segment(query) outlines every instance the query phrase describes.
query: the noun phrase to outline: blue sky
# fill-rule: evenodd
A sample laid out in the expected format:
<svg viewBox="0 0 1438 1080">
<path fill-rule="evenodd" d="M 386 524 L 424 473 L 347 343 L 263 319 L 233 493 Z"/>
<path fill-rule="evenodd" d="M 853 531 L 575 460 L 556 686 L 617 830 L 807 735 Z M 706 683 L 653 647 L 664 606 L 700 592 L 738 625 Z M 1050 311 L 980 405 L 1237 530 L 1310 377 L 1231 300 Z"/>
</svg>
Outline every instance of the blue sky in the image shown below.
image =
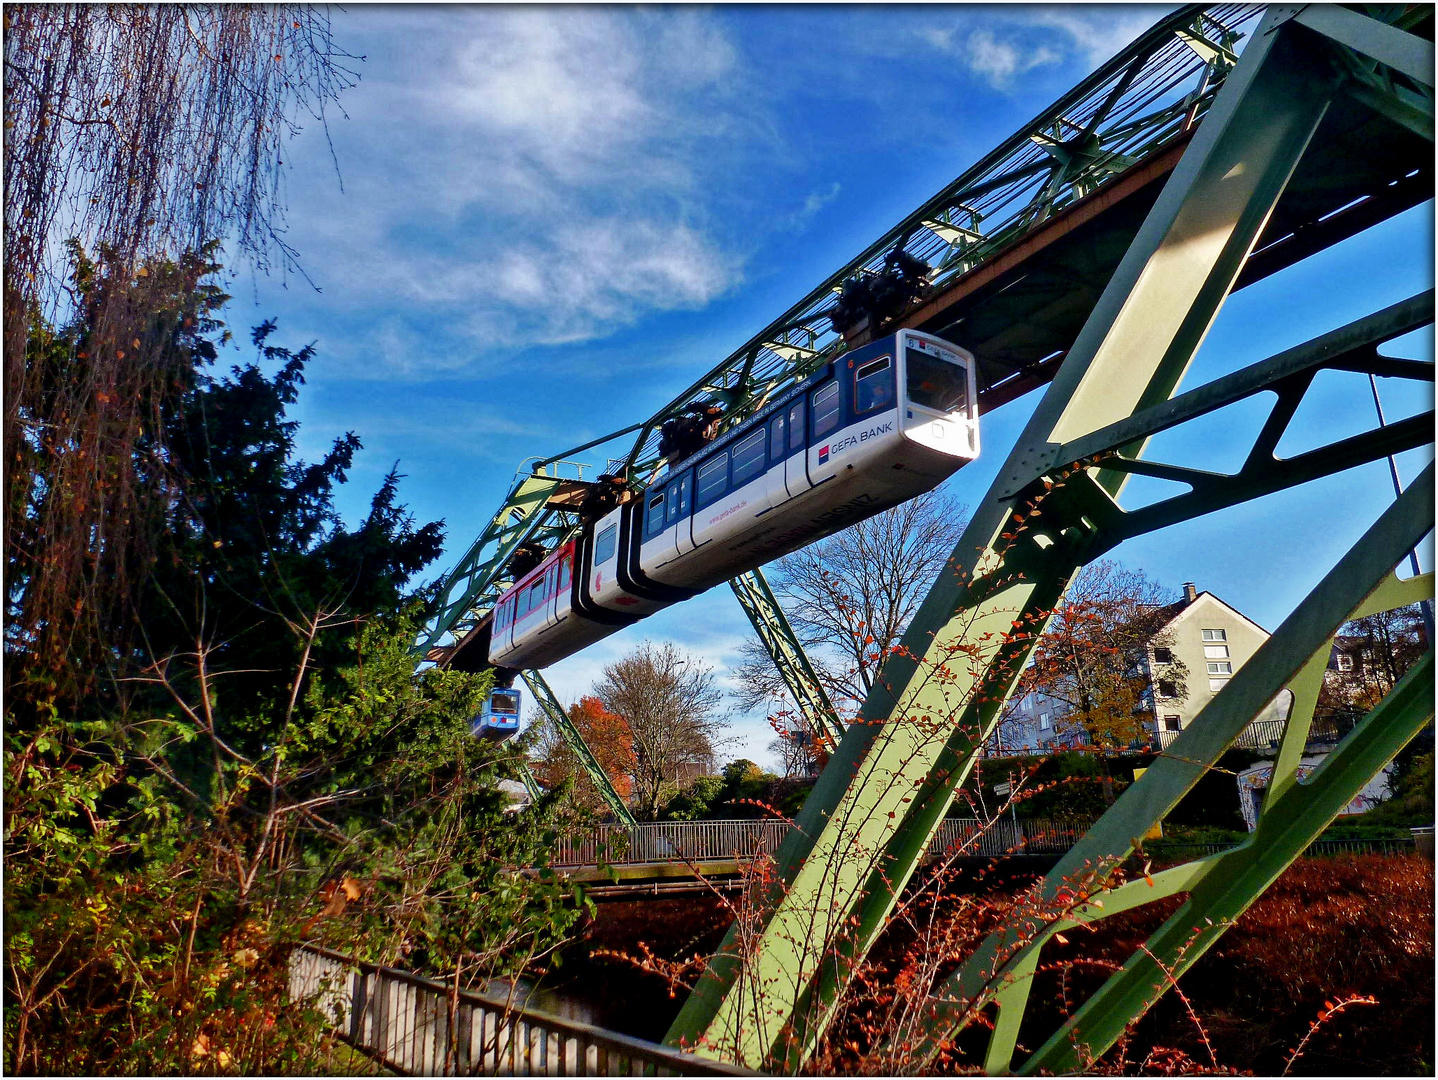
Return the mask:
<svg viewBox="0 0 1438 1080">
<path fill-rule="evenodd" d="M 336 434 L 354 429 L 366 444 L 341 507 L 354 520 L 385 472 L 398 460 L 404 498 L 420 520 L 446 519 L 452 563 L 494 513 L 523 458 L 551 454 L 646 417 L 1153 22 L 1166 8 L 1139 6 L 716 7 L 702 8 L 359 6 L 333 12 L 338 43 L 363 57 L 360 82 L 330 115 L 329 141 L 314 123 L 286 152 L 289 235 L 319 293 L 297 277 L 236 281 L 233 324 L 279 319 L 278 341 L 319 348 L 298 412 L 303 453 L 316 457 Z M 1392 495 L 1382 463 L 1125 545 L 1116 555 L 1173 588 L 1194 579 L 1272 630 Z M 1433 278 L 1431 204 L 1231 298 L 1186 381 L 1193 386 L 1428 287 Z M 723 680 L 748 626 L 731 594 L 721 589 L 641 623 L 546 672 L 565 701 L 585 693 L 603 666 L 646 637 L 672 640 L 704 656 Z M 948 482 L 964 501 L 978 502 L 1036 400 L 1032 395 L 985 420 L 985 456 Z M 1202 463 L 1231 461 L 1255 415 L 1236 415 L 1155 444 L 1155 455 Z M 1333 380 L 1303 423 L 1305 434 L 1357 426 L 1368 389 Z M 762 718 L 735 716 L 733 753 L 765 762 L 771 736 Z M 1424 397 L 1393 394 L 1390 416 L 1416 412 Z M 1411 479 L 1423 456 L 1400 465 Z M 1411 355 L 1432 356 L 1426 337 Z"/>
</svg>

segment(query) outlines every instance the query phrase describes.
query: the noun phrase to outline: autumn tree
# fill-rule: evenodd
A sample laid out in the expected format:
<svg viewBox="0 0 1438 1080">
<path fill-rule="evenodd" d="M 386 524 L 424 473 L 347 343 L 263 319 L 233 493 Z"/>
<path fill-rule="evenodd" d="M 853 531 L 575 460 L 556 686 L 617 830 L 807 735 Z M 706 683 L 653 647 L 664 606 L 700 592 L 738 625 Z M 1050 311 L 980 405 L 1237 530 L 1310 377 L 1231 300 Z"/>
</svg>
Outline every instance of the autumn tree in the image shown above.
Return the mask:
<svg viewBox="0 0 1438 1080">
<path fill-rule="evenodd" d="M 630 654 L 607 666 L 593 692 L 605 709 L 623 718 L 632 738 L 634 811 L 640 820 L 654 820 L 679 783 L 713 771 L 716 748 L 722 740 L 722 723 L 716 711 L 721 700 L 711 668 L 669 643 L 658 645 L 646 641 Z"/>
<path fill-rule="evenodd" d="M 962 534 L 967 521 L 966 508 L 950 496 L 936 489 L 860 522 L 836 534 L 779 559 L 765 570 L 768 581 L 831 698 L 840 710 L 860 704 L 870 691 L 885 653 L 896 645 Z M 736 695 L 740 708 L 751 709 L 777 697 L 787 698 L 787 691 L 764 645 L 754 636 L 742 645 L 743 662 L 736 672 L 741 689 Z"/>
<path fill-rule="evenodd" d="M 1367 711 L 1379 703 L 1393 688 L 1412 664 L 1422 656 L 1428 645 L 1422 608 L 1416 604 L 1368 615 L 1345 624 L 1335 639 L 1334 658 L 1326 679 L 1320 706 L 1330 709 L 1346 708 Z"/>
<path fill-rule="evenodd" d="M 571 706 L 567 713 L 570 722 L 591 751 L 619 797 L 627 802 L 633 795 L 635 762 L 632 735 L 624 718 L 608 710 L 596 696 L 587 695 Z M 573 780 L 572 799 L 579 807 L 602 814 L 608 812 L 608 805 L 556 723 L 546 714 L 541 714 L 533 725 L 532 766 L 536 779 L 547 788 L 554 790 L 568 780 Z"/>
<path fill-rule="evenodd" d="M 4 8 L 4 360 L 5 548 L 7 567 L 22 563 L 25 601 L 7 611 L 7 624 L 28 642 L 24 658 L 7 660 L 7 694 L 22 690 L 62 703 L 87 700 L 110 657 L 111 637 L 126 619 L 125 600 L 158 542 L 154 486 L 135 463 L 142 439 L 187 388 L 176 358 L 198 324 L 175 320 L 175 299 L 217 272 L 211 244 L 227 242 L 236 261 L 259 269 L 298 266 L 284 238 L 281 157 L 303 114 L 323 124 L 326 106 L 358 78 L 334 40 L 324 8 L 251 5 L 24 5 Z M 36 534 L 47 537 L 49 558 L 36 559 L 26 546 Z M 85 336 L 56 339 L 52 330 L 84 323 Z M 150 465 L 164 464 L 163 447 Z"/>
<path fill-rule="evenodd" d="M 1036 644 L 1013 697 L 1014 702 L 1029 694 L 1041 694 L 1053 702 L 1057 729 L 1086 744 L 1102 749 L 1120 749 L 1145 738 L 1146 702 L 1151 691 L 1150 649 L 1172 644 L 1162 630 L 1176 612 L 1168 592 L 1141 571 L 1104 559 L 1087 566 L 1076 578 Z M 1173 683 L 1174 697 L 1186 694 L 1186 667 L 1176 658 L 1164 668 L 1164 681 Z M 1109 790 L 1108 775 L 1104 772 L 1105 792 Z"/>
</svg>

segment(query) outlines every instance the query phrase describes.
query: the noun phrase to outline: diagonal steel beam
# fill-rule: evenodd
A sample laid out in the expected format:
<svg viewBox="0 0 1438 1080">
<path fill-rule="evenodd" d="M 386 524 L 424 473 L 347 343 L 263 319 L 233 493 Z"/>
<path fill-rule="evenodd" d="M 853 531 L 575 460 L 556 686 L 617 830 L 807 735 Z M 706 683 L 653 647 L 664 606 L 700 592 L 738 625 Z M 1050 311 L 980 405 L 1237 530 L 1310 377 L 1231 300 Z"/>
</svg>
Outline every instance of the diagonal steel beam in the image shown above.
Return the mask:
<svg viewBox="0 0 1438 1080">
<path fill-rule="evenodd" d="M 1424 86 L 1434 87 L 1435 44 L 1381 21 L 1358 13 L 1336 4 L 1307 4 L 1296 14 L 1295 21 L 1336 43 L 1377 61 Z"/>
<path fill-rule="evenodd" d="M 568 746 L 575 755 L 616 819 L 623 825 L 632 826 L 638 824 L 628 807 L 614 788 L 609 777 L 569 718 L 568 714 L 539 671 L 523 671 L 521 677 L 534 695 L 537 704 L 557 727 Z"/>
<path fill-rule="evenodd" d="M 844 726 L 805 652 L 801 643 L 760 570 L 756 569 L 731 579 L 730 585 L 761 642 L 769 654 L 811 732 L 824 736 L 830 746 L 837 745 L 844 733 Z"/>
<path fill-rule="evenodd" d="M 1391 570 L 1433 525 L 1433 465 L 1365 534 L 1167 750 L 1053 869 L 1037 889 L 1036 906 L 1053 905 L 1063 890 L 1077 889 L 1083 881 L 1101 880 L 1133 851 L 1133 841 L 1162 820 L 1242 732 L 1245 727 L 1286 685 L 1297 693 L 1274 772 L 1276 783 L 1263 813 L 1289 796 L 1307 729 L 1333 636 L 1346 620 L 1416 600 L 1432 591 L 1432 575 L 1410 582 L 1395 582 Z M 1023 976 L 1047 934 L 1025 940 L 1021 927 L 990 935 L 943 987 L 932 1030 L 939 1038 L 989 986 L 1002 986 L 1000 1007 L 1012 1015 L 1001 1031 L 1010 1031 L 1027 1000 L 1029 982 Z M 1095 1056 L 1108 1048 L 1100 1032 L 1118 1031 L 1138 1014 L 1133 998 L 1106 998 L 1109 1013 L 1085 1007 L 1082 1025 L 1077 1014 L 1065 1030 L 1081 1028 L 1084 1042 Z M 1276 851 L 1264 864 L 1276 876 L 1347 802 L 1345 798 L 1329 815 L 1306 822 L 1312 834 L 1287 855 Z M 1023 1071 L 1068 1068 L 1054 1039 L 1044 1052 L 1024 1064 Z M 1007 1072 L 1015 1046 L 1010 1042 L 990 1045 L 989 1063 Z M 1111 912 L 1106 900 L 1083 916 L 1089 921 Z M 1402 746 L 1385 743 L 1380 768 Z M 1205 878 L 1207 871 L 1187 879 L 1186 890 Z M 1226 868 L 1227 864 L 1205 860 L 1205 866 Z M 1249 842 L 1265 849 L 1266 836 Z M 1357 785 L 1360 789 L 1374 773 L 1370 770 Z M 1195 914 L 1190 911 L 1185 927 L 1193 927 Z M 1355 742 L 1356 730 L 1343 745 Z M 1199 920 L 1212 912 L 1197 912 Z"/>
<path fill-rule="evenodd" d="M 777 854 L 781 878 L 764 931 L 742 955 L 732 935 L 685 1006 L 669 1035 L 670 1040 L 706 1041 L 713 1052 L 753 1067 L 797 1068 L 826 1026 L 852 961 L 866 953 L 989 731 L 1032 643 L 1022 630 L 1040 626 L 1078 568 L 1104 545 L 1102 496 L 1116 498 L 1126 477 L 1119 471 L 1096 469 L 1090 485 L 1074 485 L 1066 514 L 1046 509 L 1038 562 L 1019 539 L 1024 509 L 1005 493 L 1011 478 L 1028 472 L 1039 454 L 1168 399 L 1184 372 L 1325 111 L 1335 83 L 1329 67 L 1282 26 L 1291 13 L 1270 13 L 1233 72 L 1110 282 L 1003 470 L 905 637 L 903 654 L 889 658 L 880 679 Z M 947 666 L 967 654 L 972 664 Z M 987 640 L 977 656 L 965 651 Z"/>
</svg>

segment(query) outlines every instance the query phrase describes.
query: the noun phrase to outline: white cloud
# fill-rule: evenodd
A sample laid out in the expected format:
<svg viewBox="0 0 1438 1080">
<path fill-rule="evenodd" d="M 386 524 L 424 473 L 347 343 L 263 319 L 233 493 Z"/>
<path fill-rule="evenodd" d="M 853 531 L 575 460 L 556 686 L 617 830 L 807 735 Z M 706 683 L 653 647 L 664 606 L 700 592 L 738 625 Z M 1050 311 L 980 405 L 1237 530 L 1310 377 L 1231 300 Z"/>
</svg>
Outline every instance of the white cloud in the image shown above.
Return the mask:
<svg viewBox="0 0 1438 1080">
<path fill-rule="evenodd" d="M 814 215 L 825 206 L 834 201 L 839 195 L 842 189 L 840 183 L 834 181 L 827 192 L 812 192 L 806 198 L 802 213 L 806 217 Z"/>
<path fill-rule="evenodd" d="M 425 10 L 358 7 L 345 15 L 344 26 L 362 32 L 370 71 L 344 101 L 351 119 L 332 123 L 348 193 L 339 201 L 310 187 L 290 215 L 308 265 L 316 266 L 333 307 L 346 308 L 366 329 L 342 351 L 366 355 L 365 376 L 422 375 L 482 364 L 484 352 L 518 344 L 558 344 L 602 337 L 655 311 L 700 308 L 738 282 L 743 263 L 709 229 L 706 212 L 718 141 L 734 136 L 737 122 L 724 107 L 732 99 L 733 48 L 703 11 L 496 7 Z M 374 313 L 401 300 L 408 315 L 377 322 Z M 439 323 L 452 338 L 448 348 L 435 348 L 430 331 Z M 307 150 L 312 160 L 328 150 L 312 132 Z"/>
<path fill-rule="evenodd" d="M 956 22 L 917 27 L 914 34 L 933 49 L 956 58 L 995 89 L 1013 90 L 1019 77 L 1032 70 L 1075 60 L 1091 71 L 1146 30 L 1171 8 L 1151 5 L 1015 5 L 984 11 L 991 17 L 987 25 L 963 32 L 974 20 L 968 12 L 959 15 Z"/>
<path fill-rule="evenodd" d="M 1015 77 L 1040 66 L 1057 63 L 1061 58 L 1058 52 L 1046 46 L 1026 48 L 1012 42 L 1000 40 L 989 30 L 975 30 L 967 37 L 965 55 L 971 69 L 997 88 L 1008 88 Z"/>
</svg>

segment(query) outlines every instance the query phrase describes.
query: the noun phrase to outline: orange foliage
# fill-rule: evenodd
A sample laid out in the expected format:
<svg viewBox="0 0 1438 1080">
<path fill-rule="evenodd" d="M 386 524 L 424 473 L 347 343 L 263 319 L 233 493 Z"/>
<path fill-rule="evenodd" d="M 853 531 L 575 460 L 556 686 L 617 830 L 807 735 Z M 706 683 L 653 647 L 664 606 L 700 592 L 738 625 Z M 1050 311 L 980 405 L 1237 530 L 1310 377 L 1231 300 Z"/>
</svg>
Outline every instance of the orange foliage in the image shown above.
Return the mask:
<svg viewBox="0 0 1438 1080">
<path fill-rule="evenodd" d="M 627 721 L 622 717 L 606 709 L 596 696 L 585 696 L 569 709 L 569 717 L 605 771 L 619 796 L 627 801 L 632 796 L 633 784 L 631 773 L 635 765 L 632 734 Z"/>
</svg>

